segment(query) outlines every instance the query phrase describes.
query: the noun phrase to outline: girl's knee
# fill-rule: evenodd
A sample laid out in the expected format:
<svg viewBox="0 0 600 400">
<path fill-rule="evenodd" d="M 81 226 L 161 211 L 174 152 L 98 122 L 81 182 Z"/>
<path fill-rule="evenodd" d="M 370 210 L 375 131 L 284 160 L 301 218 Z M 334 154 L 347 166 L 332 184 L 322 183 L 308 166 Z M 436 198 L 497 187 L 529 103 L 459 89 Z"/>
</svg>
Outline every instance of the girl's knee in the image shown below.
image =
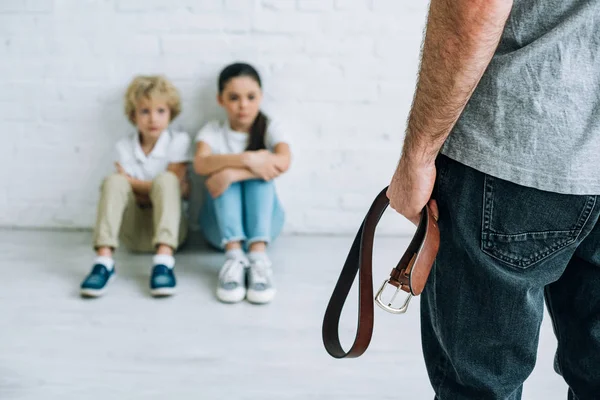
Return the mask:
<svg viewBox="0 0 600 400">
<path fill-rule="evenodd" d="M 260 179 L 254 179 L 250 180 L 244 181 L 244 189 L 253 191 L 253 190 L 265 192 L 274 192 L 275 186 L 273 181 L 267 181 Z"/>
<path fill-rule="evenodd" d="M 256 179 L 252 179 L 244 181 L 245 184 L 247 185 L 266 186 L 274 186 L 274 182 L 273 180 L 267 181 L 263 179 L 258 178 Z"/>
</svg>

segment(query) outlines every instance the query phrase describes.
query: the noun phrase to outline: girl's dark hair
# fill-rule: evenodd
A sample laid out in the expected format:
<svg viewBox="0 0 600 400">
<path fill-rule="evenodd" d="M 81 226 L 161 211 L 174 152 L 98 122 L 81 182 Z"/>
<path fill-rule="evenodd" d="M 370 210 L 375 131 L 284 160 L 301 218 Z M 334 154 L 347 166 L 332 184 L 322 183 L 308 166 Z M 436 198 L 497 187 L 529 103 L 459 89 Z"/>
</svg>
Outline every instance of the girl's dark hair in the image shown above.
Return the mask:
<svg viewBox="0 0 600 400">
<path fill-rule="evenodd" d="M 260 77 L 256 69 L 250 65 L 245 63 L 236 63 L 226 66 L 220 73 L 218 81 L 218 85 L 219 93 L 222 93 L 227 83 L 232 79 L 238 77 L 251 77 L 262 89 L 262 85 Z M 248 151 L 265 149 L 265 136 L 267 127 L 268 119 L 264 113 L 260 110 L 251 127 L 250 132 L 249 144 L 246 149 Z"/>
</svg>

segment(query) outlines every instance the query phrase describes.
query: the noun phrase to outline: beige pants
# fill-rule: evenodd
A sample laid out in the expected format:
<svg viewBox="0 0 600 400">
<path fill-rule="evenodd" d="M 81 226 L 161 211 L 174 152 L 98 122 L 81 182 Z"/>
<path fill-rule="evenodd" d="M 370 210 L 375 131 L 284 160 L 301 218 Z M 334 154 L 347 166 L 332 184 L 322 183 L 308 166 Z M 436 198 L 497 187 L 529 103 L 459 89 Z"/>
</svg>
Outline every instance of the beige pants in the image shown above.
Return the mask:
<svg viewBox="0 0 600 400">
<path fill-rule="evenodd" d="M 94 234 L 94 247 L 111 247 L 116 249 L 120 241 L 131 250 L 137 252 L 153 252 L 160 243 L 176 249 L 184 242 L 187 234 L 187 225 L 185 220 L 182 216 L 180 186 L 177 176 L 170 172 L 165 172 L 154 178 L 149 196 L 153 205 L 144 209 L 137 204 L 130 184 L 124 176 L 117 174 L 110 175 L 104 181 L 101 187 L 101 195 L 97 213 L 97 218 Z"/>
</svg>

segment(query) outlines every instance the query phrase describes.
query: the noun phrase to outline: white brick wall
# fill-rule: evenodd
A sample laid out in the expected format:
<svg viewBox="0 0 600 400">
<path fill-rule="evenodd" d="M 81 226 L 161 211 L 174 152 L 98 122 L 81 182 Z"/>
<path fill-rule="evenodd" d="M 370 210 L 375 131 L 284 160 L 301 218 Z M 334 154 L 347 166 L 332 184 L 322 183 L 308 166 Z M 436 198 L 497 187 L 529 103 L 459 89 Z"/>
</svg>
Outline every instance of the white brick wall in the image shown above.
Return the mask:
<svg viewBox="0 0 600 400">
<path fill-rule="evenodd" d="M 293 169 L 277 183 L 288 214 L 287 233 L 354 233 L 374 196 L 388 183 L 401 150 L 402 136 L 415 82 L 427 4 L 422 0 L 0 0 L 0 130 L 5 145 L 0 146 L 0 225 L 22 227 L 92 227 L 99 183 L 111 168 L 113 143 L 131 130 L 122 112 L 122 93 L 134 73 L 165 73 L 182 90 L 185 112 L 173 123 L 193 135 L 207 119 L 224 115 L 214 102 L 217 72 L 227 63 L 244 59 L 259 68 L 266 88 L 265 110 L 282 119 L 293 129 Z M 390 211 L 382 224 L 382 233 L 408 233 L 414 228 Z"/>
</svg>

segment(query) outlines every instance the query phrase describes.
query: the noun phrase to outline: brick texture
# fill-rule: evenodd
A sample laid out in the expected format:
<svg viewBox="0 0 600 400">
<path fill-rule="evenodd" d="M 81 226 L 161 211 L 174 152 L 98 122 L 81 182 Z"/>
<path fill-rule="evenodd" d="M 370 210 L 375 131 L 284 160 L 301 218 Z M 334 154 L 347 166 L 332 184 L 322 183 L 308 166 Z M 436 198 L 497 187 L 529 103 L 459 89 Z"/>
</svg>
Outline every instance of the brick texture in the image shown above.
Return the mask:
<svg viewBox="0 0 600 400">
<path fill-rule="evenodd" d="M 217 74 L 222 66 L 237 59 L 252 63 L 261 71 L 265 92 L 264 110 L 287 125 L 294 155 L 291 171 L 278 180 L 278 190 L 288 214 L 286 233 L 354 234 L 373 197 L 389 182 L 401 150 L 402 137 L 415 85 L 419 53 L 428 2 L 397 0 L 27 0 L 0 2 L 0 126 L 5 144 L 1 146 L 0 227 L 90 228 L 94 222 L 99 183 L 112 168 L 114 142 L 132 131 L 122 111 L 122 91 L 136 73 L 164 73 L 178 85 L 184 99 L 184 111 L 173 125 L 194 135 L 206 120 L 224 115 L 214 101 Z M 412 232 L 413 227 L 391 212 L 382 225 L 381 232 L 392 234 Z M 195 198 L 189 211 L 194 221 L 201 199 Z"/>
</svg>

